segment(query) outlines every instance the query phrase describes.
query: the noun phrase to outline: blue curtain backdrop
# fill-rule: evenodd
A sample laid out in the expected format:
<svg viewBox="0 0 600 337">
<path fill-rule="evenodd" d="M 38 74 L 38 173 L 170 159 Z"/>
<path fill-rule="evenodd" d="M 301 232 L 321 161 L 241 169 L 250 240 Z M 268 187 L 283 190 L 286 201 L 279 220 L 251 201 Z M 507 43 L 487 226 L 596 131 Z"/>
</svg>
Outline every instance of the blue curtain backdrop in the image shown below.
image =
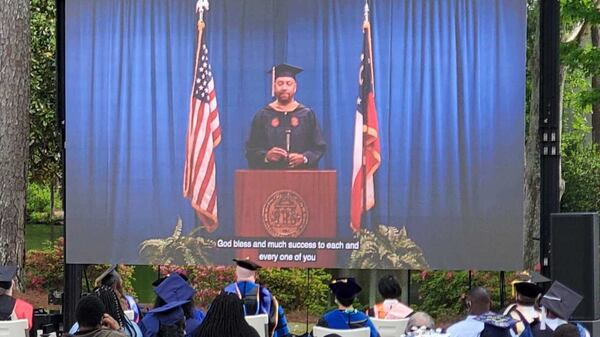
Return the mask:
<svg viewBox="0 0 600 337">
<path fill-rule="evenodd" d="M 426 258 L 433 268 L 517 269 L 521 264 L 526 17 L 526 2 L 519 0 L 379 0 L 371 2 L 376 95 L 383 163 L 376 175 L 376 203 L 371 222 L 407 227 L 409 236 L 423 248 Z M 182 197 L 182 180 L 189 101 L 196 37 L 195 1 L 139 0 L 66 0 L 66 84 L 68 261 L 73 263 L 114 262 L 140 263 L 136 246 L 144 239 L 170 236 L 179 215 L 184 220 L 184 233 L 194 228 L 196 220 L 188 201 Z M 354 120 L 362 36 L 363 0 L 213 0 L 205 17 L 208 48 L 215 81 L 223 141 L 217 149 L 217 182 L 220 226 L 216 236 L 233 233 L 234 170 L 245 168 L 244 145 L 254 113 L 270 100 L 270 79 L 265 70 L 283 61 L 305 68 L 298 78 L 297 100 L 315 109 L 329 147 L 320 167 L 338 170 L 338 231 L 340 238 L 349 238 L 349 204 Z"/>
</svg>

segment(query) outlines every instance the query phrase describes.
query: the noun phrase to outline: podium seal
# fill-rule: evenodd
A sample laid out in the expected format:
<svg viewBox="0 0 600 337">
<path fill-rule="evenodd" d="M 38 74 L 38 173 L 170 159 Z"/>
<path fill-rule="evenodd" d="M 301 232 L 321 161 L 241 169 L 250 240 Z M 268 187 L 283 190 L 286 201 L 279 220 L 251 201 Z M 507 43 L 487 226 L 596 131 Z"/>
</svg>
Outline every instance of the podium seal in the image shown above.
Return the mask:
<svg viewBox="0 0 600 337">
<path fill-rule="evenodd" d="M 262 220 L 264 228 L 271 236 L 276 237 L 292 238 L 299 237 L 304 231 L 308 223 L 309 212 L 305 202 L 299 194 L 292 190 L 278 190 L 271 194 L 266 200 L 262 209 Z"/>
</svg>

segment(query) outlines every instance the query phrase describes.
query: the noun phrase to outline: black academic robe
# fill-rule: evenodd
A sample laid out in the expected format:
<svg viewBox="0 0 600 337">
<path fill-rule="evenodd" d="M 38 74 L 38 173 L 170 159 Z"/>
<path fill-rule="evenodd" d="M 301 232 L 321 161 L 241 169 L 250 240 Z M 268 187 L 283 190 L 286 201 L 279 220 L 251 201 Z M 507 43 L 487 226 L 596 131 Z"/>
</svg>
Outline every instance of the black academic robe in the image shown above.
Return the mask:
<svg viewBox="0 0 600 337">
<path fill-rule="evenodd" d="M 308 160 L 305 165 L 299 165 L 294 169 L 317 169 L 319 160 L 326 151 L 326 144 L 321 133 L 314 111 L 300 103 L 295 110 L 288 112 L 280 112 L 275 110 L 268 105 L 257 112 L 253 120 L 250 134 L 246 143 L 246 158 L 251 169 L 288 169 L 287 161 L 271 162 L 265 162 L 266 153 L 275 146 L 286 150 L 286 133 L 289 129 L 290 137 L 290 153 L 296 153 L 303 154 Z"/>
</svg>

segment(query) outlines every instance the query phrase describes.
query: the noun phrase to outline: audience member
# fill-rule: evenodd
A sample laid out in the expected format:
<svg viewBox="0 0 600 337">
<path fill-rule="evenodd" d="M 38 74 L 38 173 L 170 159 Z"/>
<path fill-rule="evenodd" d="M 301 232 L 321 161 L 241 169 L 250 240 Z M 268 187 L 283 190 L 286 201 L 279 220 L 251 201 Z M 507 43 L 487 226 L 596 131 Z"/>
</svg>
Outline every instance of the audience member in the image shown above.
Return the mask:
<svg viewBox="0 0 600 337">
<path fill-rule="evenodd" d="M 579 337 L 580 335 L 578 328 L 574 325 L 570 324 L 564 324 L 562 325 L 561 325 L 553 332 L 552 337 Z"/>
<path fill-rule="evenodd" d="M 417 311 L 412 314 L 407 324 L 406 331 L 409 332 L 420 329 L 431 330 L 435 329 L 435 323 L 433 319 L 430 315 L 425 312 Z"/>
<path fill-rule="evenodd" d="M 2 266 L 0 269 L 0 320 L 10 320 L 27 319 L 28 323 L 28 328 L 31 329 L 33 317 L 33 306 L 25 301 L 17 298 L 13 297 L 13 290 L 15 286 L 15 278 L 17 270 L 17 267 L 13 266 Z"/>
<path fill-rule="evenodd" d="M 115 291 L 110 287 L 103 285 L 96 289 L 95 289 L 93 294 L 101 300 L 105 309 L 105 313 L 115 320 L 126 336 L 133 337 L 141 337 L 143 336 L 141 331 L 137 324 L 133 323 L 125 314 L 122 308 L 121 304 Z M 76 322 L 68 332 L 77 336 L 76 332 L 80 331 L 81 327 L 79 326 L 79 322 Z"/>
<path fill-rule="evenodd" d="M 236 263 L 236 282 L 229 284 L 223 291 L 235 294 L 243 301 L 244 315 L 252 315 L 267 314 L 269 322 L 269 332 L 272 337 L 284 337 L 290 334 L 287 324 L 287 320 L 283 308 L 279 305 L 275 296 L 265 287 L 256 282 L 256 276 L 257 270 L 261 268 L 259 265 L 248 259 L 233 259 Z"/>
<path fill-rule="evenodd" d="M 133 322 L 139 323 L 141 317 L 141 313 L 136 301 L 133 297 L 125 293 L 123 286 L 122 278 L 117 271 L 117 265 L 111 265 L 108 269 L 103 272 L 98 278 L 96 278 L 94 286 L 98 288 L 102 286 L 106 286 L 112 288 L 121 303 L 121 307 L 125 310 L 132 310 L 134 314 Z"/>
<path fill-rule="evenodd" d="M 189 302 L 181 306 L 186 317 L 186 321 L 187 329 L 188 336 L 192 330 L 199 326 L 203 319 L 205 315 L 203 311 L 195 306 L 194 300 L 194 296 L 192 296 Z M 156 296 L 154 308 L 160 307 L 166 303 L 160 296 Z M 162 277 L 156 280 L 151 285 L 156 289 L 168 276 Z M 182 273 L 175 273 L 179 276 L 186 282 L 190 284 L 188 279 L 186 275 Z M 182 297 L 177 299 L 182 300 Z M 194 291 L 196 290 L 192 288 Z"/>
<path fill-rule="evenodd" d="M 413 311 L 412 309 L 399 301 L 401 294 L 401 287 L 397 280 L 391 275 L 387 275 L 380 279 L 378 286 L 379 293 L 380 293 L 384 300 L 381 302 L 376 304 L 371 308 L 368 309 L 368 316 L 381 319 L 399 319 L 408 317 Z"/>
<path fill-rule="evenodd" d="M 318 326 L 335 329 L 353 329 L 365 327 L 369 327 L 371 330 L 370 337 L 378 337 L 379 333 L 369 318 L 366 314 L 353 308 L 352 304 L 357 295 L 362 289 L 354 278 L 339 278 L 331 280 L 329 287 L 335 297 L 338 308 L 330 311 L 324 314 L 317 323 Z"/>
<path fill-rule="evenodd" d="M 216 297 L 210 306 L 205 318 L 199 328 L 193 333 L 192 337 L 259 337 L 258 332 L 246 322 L 244 312 L 243 303 L 236 294 L 223 292 Z"/>
<path fill-rule="evenodd" d="M 193 317 L 193 298 L 196 292 L 189 284 L 186 280 L 176 273 L 171 273 L 169 276 L 154 283 L 156 285 L 154 290 L 157 296 L 154 309 L 148 312 L 142 320 L 140 325 L 145 337 L 149 337 L 158 336 L 162 325 L 177 326 L 179 320 L 185 321 L 185 335 L 190 336 L 199 326 L 201 322 Z M 176 329 L 173 327 L 169 328 L 165 327 L 164 329 L 171 330 Z"/>
<path fill-rule="evenodd" d="M 119 330 L 123 330 L 118 323 L 111 316 L 106 313 L 106 309 L 102 301 L 96 295 L 89 295 L 81 298 L 78 303 L 76 309 L 76 318 L 79 323 L 79 330 L 75 333 L 70 334 L 80 337 L 122 337 L 126 336 Z"/>
<path fill-rule="evenodd" d="M 502 314 L 509 315 L 518 322 L 513 328 L 514 333 L 518 336 L 532 334 L 531 329 L 540 322 L 540 311 L 535 306 L 536 299 L 541 296 L 543 289 L 535 283 L 529 282 L 519 282 L 514 285 L 516 293 L 516 303 L 509 305 Z"/>
<path fill-rule="evenodd" d="M 451 336 L 466 337 L 511 337 L 510 329 L 517 322 L 509 316 L 496 314 L 490 311 L 491 301 L 490 297 L 486 289 L 481 287 L 475 287 L 468 292 L 465 301 L 465 305 L 468 311 L 468 315 L 464 320 L 460 321 L 449 327 L 447 331 Z"/>
<path fill-rule="evenodd" d="M 185 300 L 183 301 L 172 301 L 157 308 L 153 309 L 146 314 L 142 320 L 141 325 L 141 330 L 143 331 L 144 337 L 184 337 L 186 334 L 186 321 L 182 306 L 184 304 L 189 302 L 189 300 Z"/>
<path fill-rule="evenodd" d="M 533 327 L 534 336 L 539 337 L 550 337 L 557 328 L 564 325 L 572 325 L 576 327 L 581 337 L 590 337 L 589 333 L 581 324 L 570 324 L 568 320 L 583 298 L 574 291 L 565 286 L 559 282 L 554 282 L 548 291 L 540 298 L 540 304 L 542 307 L 542 313 L 541 324 L 537 325 Z"/>
</svg>

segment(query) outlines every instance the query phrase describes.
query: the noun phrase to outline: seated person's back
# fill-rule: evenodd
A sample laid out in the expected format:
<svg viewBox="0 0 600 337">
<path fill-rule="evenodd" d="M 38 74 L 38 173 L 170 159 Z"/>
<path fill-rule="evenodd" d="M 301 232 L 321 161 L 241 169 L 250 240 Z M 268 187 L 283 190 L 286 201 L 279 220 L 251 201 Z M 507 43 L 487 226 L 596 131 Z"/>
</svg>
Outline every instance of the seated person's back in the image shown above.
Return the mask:
<svg viewBox="0 0 600 337">
<path fill-rule="evenodd" d="M 338 308 L 325 313 L 317 323 L 318 326 L 335 329 L 353 329 L 367 327 L 371 329 L 370 337 L 378 337 L 379 335 L 374 325 L 366 314 L 357 310 L 352 307 L 352 303 L 358 294 L 362 289 L 356 282 L 354 278 L 339 278 L 331 281 L 329 286 L 335 297 Z"/>
<path fill-rule="evenodd" d="M 33 316 L 33 307 L 28 303 L 22 300 L 13 297 L 13 290 L 15 286 L 14 280 L 17 269 L 15 266 L 2 266 L 0 269 L 0 320 L 11 320 L 28 319 L 28 328 L 31 329 Z"/>
</svg>

